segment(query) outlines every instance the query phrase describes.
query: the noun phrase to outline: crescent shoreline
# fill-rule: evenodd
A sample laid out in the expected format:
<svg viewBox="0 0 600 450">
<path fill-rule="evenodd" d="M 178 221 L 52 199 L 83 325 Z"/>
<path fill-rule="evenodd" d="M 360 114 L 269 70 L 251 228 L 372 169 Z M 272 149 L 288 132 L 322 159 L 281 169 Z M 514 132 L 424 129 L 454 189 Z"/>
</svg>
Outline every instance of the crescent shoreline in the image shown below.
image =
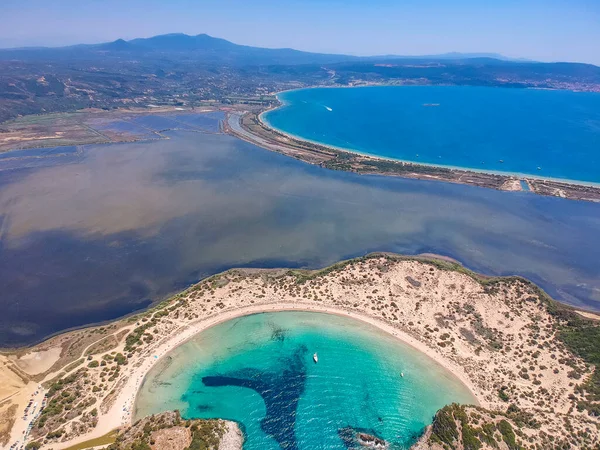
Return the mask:
<svg viewBox="0 0 600 450">
<path fill-rule="evenodd" d="M 274 110 L 285 106 L 285 102 L 281 98 L 282 93 L 293 91 L 320 88 L 317 86 L 283 91 L 276 94 L 279 104 L 255 112 L 250 110 L 240 114 L 228 114 L 223 127 L 225 132 L 266 149 L 287 155 L 303 161 L 327 168 L 367 174 L 373 174 L 442 181 L 471 185 L 509 191 L 528 191 L 540 195 L 553 196 L 577 200 L 600 202 L 600 183 L 537 176 L 537 175 L 475 169 L 455 166 L 432 164 L 384 157 L 361 152 L 351 148 L 342 148 L 307 139 L 278 129 L 268 122 L 265 115 Z M 358 86 L 356 87 L 330 87 L 334 89 L 365 88 L 371 86 Z"/>
<path fill-rule="evenodd" d="M 510 381 L 516 374 L 518 349 L 499 353 L 494 347 L 497 340 L 506 335 L 499 345 L 509 349 L 510 337 L 529 330 L 532 323 L 539 319 L 553 326 L 555 319 L 546 311 L 557 307 L 569 315 L 576 310 L 555 303 L 534 285 L 519 277 L 489 278 L 480 276 L 451 261 L 426 257 L 408 257 L 381 253 L 339 263 L 317 271 L 262 269 L 234 269 L 208 278 L 148 311 L 107 326 L 67 333 L 62 339 L 87 342 L 70 361 L 55 365 L 22 389 L 27 394 L 36 391 L 39 402 L 56 379 L 65 379 L 69 376 L 92 382 L 92 386 L 106 386 L 97 393 L 91 393 L 90 384 L 82 384 L 81 399 L 96 397 L 101 401 L 87 409 L 100 409 L 84 431 L 67 433 L 63 442 L 49 441 L 48 448 L 60 449 L 104 436 L 112 430 L 130 425 L 133 417 L 136 398 L 148 372 L 174 349 L 208 328 L 228 320 L 251 314 L 280 311 L 306 311 L 340 315 L 365 322 L 393 336 L 431 358 L 461 381 L 469 390 L 482 408 L 493 411 L 503 404 L 492 385 L 501 384 L 511 387 L 511 395 L 523 408 L 530 408 L 528 397 L 536 388 L 537 379 L 524 380 L 515 385 Z M 559 420 L 569 407 L 568 393 L 576 387 L 569 387 L 568 376 L 548 354 L 542 353 L 539 358 L 544 376 L 540 383 L 548 388 L 552 406 L 557 411 L 549 417 Z M 18 440 L 28 422 L 18 420 L 12 430 L 11 442 Z M 475 310 L 476 324 L 457 319 L 449 323 L 442 317 L 455 315 L 469 317 Z M 19 352 L 30 359 L 45 346 Z M 374 287 L 384 293 L 389 289 L 389 299 L 371 293 Z M 117 342 L 113 347 L 97 345 L 115 337 Z M 581 313 L 582 320 L 597 320 L 597 315 Z M 577 366 L 582 373 L 589 371 L 582 361 Z M 585 413 L 575 417 L 586 427 Z M 563 358 L 574 358 L 563 348 Z M 496 327 L 502 327 L 502 335 L 496 335 Z M 19 359 L 7 361 L 18 366 Z M 537 345 L 527 343 L 533 352 Z M 538 296 L 536 302 L 531 303 L 532 296 Z M 551 343 L 557 338 L 547 335 Z M 59 338 L 50 339 L 46 347 Z M 93 334 L 102 329 L 99 337 Z"/>
</svg>

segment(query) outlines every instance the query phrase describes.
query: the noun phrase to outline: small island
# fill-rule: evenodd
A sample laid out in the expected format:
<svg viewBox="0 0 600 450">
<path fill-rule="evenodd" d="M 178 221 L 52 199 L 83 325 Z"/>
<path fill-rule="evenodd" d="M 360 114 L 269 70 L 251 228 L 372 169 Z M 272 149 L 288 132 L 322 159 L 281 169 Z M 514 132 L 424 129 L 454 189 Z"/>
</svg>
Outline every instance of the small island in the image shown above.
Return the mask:
<svg viewBox="0 0 600 450">
<path fill-rule="evenodd" d="M 132 442 L 145 443 L 140 448 L 241 448 L 243 438 L 237 424 L 224 421 L 185 421 L 174 411 L 131 423 L 136 395 L 146 374 L 163 356 L 199 332 L 224 321 L 257 312 L 280 311 L 313 311 L 341 315 L 370 323 L 428 355 L 462 381 L 478 400 L 478 405 L 449 405 L 439 410 L 413 449 L 519 449 L 598 448 L 600 441 L 600 380 L 596 366 L 600 364 L 598 316 L 556 303 L 530 281 L 517 277 L 488 278 L 469 271 L 454 261 L 432 256 L 410 257 L 380 253 L 339 263 L 317 271 L 234 269 L 206 279 L 141 314 L 104 325 L 64 333 L 31 348 L 1 354 L 2 402 L 0 408 L 0 441 L 4 447 L 62 449 L 109 445 L 114 449 L 132 448 Z M 375 435 L 357 435 L 356 441 L 373 448 L 385 448 Z M 169 439 L 169 446 L 157 446 L 161 439 Z M 203 441 L 204 447 L 192 446 L 192 442 Z"/>
</svg>

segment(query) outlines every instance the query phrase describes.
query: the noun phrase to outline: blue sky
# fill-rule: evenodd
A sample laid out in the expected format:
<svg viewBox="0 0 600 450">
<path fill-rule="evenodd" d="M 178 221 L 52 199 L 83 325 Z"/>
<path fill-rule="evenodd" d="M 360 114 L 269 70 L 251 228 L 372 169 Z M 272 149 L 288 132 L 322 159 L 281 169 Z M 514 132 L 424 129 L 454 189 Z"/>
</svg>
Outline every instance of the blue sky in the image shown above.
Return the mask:
<svg viewBox="0 0 600 450">
<path fill-rule="evenodd" d="M 193 34 L 206 33 L 238 43 L 268 47 L 290 47 L 310 51 L 343 53 L 361 55 L 386 54 L 416 55 L 450 52 L 495 52 L 514 57 L 523 57 L 545 61 L 576 61 L 600 64 L 600 0 L 320 0 L 26 0 L 0 0 L 0 47 L 35 45 L 64 45 L 78 43 L 96 43 L 122 38 L 128 39 L 174 32 Z"/>
</svg>

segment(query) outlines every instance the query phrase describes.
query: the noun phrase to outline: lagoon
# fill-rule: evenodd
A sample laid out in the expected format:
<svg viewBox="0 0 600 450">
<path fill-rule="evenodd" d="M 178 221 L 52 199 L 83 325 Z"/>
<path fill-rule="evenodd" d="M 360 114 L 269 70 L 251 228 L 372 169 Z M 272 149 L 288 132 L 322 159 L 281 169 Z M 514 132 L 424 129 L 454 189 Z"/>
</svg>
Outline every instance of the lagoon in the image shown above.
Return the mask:
<svg viewBox="0 0 600 450">
<path fill-rule="evenodd" d="M 0 330 L 0 347 L 29 344 L 69 328 L 110 320 L 144 308 L 209 275 L 233 267 L 296 267 L 317 268 L 373 251 L 391 251 L 405 254 L 436 253 L 457 259 L 471 269 L 490 275 L 522 275 L 536 282 L 556 298 L 577 306 L 600 310 L 600 268 L 597 257 L 600 252 L 600 204 L 537 196 L 529 192 L 507 192 L 440 182 L 354 174 L 323 169 L 260 148 L 227 135 L 215 134 L 217 118 L 204 132 L 179 130 L 165 133 L 170 139 L 145 142 L 82 146 L 79 151 L 49 151 L 34 155 L 29 150 L 0 161 Z M 143 125 L 164 129 L 170 125 L 157 117 Z M 206 123 L 205 117 L 193 123 Z"/>
</svg>

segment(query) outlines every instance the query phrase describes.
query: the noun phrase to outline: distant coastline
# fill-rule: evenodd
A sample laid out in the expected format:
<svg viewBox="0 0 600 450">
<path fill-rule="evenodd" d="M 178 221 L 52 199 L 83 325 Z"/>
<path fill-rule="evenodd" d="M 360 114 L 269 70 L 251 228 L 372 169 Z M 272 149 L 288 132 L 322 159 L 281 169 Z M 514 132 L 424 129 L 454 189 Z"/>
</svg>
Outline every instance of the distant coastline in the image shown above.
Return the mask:
<svg viewBox="0 0 600 450">
<path fill-rule="evenodd" d="M 341 147 L 312 140 L 284 131 L 272 125 L 265 116 L 269 112 L 281 108 L 286 105 L 282 104 L 273 108 L 263 111 L 258 115 L 259 119 L 265 127 L 284 135 L 291 139 L 304 141 L 308 143 L 329 148 L 338 151 L 351 153 L 375 159 L 413 165 L 462 171 L 484 174 L 511 177 L 516 177 L 520 179 L 530 179 L 542 181 L 549 181 L 589 187 L 600 188 L 600 182 L 592 182 L 562 178 L 539 176 L 531 174 L 515 172 L 489 170 L 441 164 L 435 164 L 382 156 L 369 153 L 348 147 Z M 439 104 L 423 105 L 426 106 L 436 106 Z M 312 88 L 304 88 L 301 90 L 308 89 L 314 89 Z M 370 86 L 359 86 L 362 87 L 372 87 Z M 547 91 L 552 89 L 543 89 Z"/>
<path fill-rule="evenodd" d="M 392 175 L 410 178 L 429 179 L 473 185 L 508 191 L 530 191 L 536 194 L 583 200 L 600 202 L 600 183 L 535 175 L 523 173 L 498 171 L 412 161 L 371 154 L 355 149 L 336 146 L 301 137 L 274 127 L 267 117 L 269 112 L 286 106 L 286 101 L 282 94 L 317 88 L 317 86 L 283 91 L 276 94 L 279 104 L 256 112 L 249 111 L 242 115 L 230 114 L 223 129 L 229 133 L 267 149 L 288 155 L 298 159 L 332 169 L 349 171 L 368 174 Z M 330 89 L 347 89 L 355 86 L 338 86 Z M 356 88 L 378 87 L 382 85 L 369 85 Z M 234 123 L 239 120 L 239 127 Z"/>
<path fill-rule="evenodd" d="M 374 84 L 372 85 L 348 86 L 315 86 L 303 88 L 285 90 L 275 94 L 279 104 L 273 107 L 265 109 L 258 114 L 258 118 L 264 127 L 295 140 L 303 141 L 312 144 L 344 152 L 352 153 L 371 158 L 408 164 L 438 168 L 471 172 L 475 173 L 513 177 L 517 177 L 521 179 L 530 179 L 542 181 L 548 181 L 591 187 L 600 188 L 600 182 L 585 181 L 566 178 L 561 178 L 517 172 L 481 169 L 470 167 L 423 162 L 378 155 L 359 150 L 351 147 L 342 147 L 306 138 L 283 130 L 273 125 L 268 119 L 267 115 L 272 111 L 283 108 L 289 104 L 282 96 L 287 93 L 296 92 L 314 89 L 361 89 L 381 87 L 421 87 L 424 85 L 410 85 L 404 86 L 380 84 Z M 558 89 L 527 87 L 521 89 L 556 91 L 562 91 Z M 429 107 L 440 106 L 440 103 L 427 103 L 422 106 Z M 579 92 L 574 90 L 566 90 L 572 92 Z M 507 89 L 502 87 L 496 87 L 500 89 Z"/>
</svg>

